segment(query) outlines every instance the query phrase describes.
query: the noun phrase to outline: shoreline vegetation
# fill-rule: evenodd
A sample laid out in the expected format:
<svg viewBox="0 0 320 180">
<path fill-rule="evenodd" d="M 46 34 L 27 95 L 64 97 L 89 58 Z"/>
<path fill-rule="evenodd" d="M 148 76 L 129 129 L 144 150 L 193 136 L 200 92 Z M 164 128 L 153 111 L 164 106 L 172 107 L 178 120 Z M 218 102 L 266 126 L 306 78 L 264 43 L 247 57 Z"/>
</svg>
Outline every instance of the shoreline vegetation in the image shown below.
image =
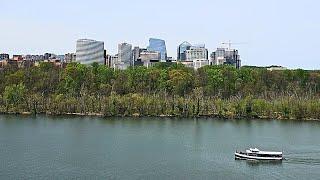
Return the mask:
<svg viewBox="0 0 320 180">
<path fill-rule="evenodd" d="M 226 119 L 239 119 L 243 118 L 254 119 L 283 119 L 306 120 L 320 120 L 320 71 L 295 70 L 269 71 L 265 68 L 245 67 L 239 69 L 229 66 L 206 66 L 195 71 L 180 64 L 174 64 L 160 63 L 151 68 L 139 67 L 132 67 L 126 70 L 114 70 L 102 65 L 94 64 L 87 66 L 75 63 L 70 63 L 64 68 L 57 67 L 49 63 L 42 63 L 37 67 L 31 67 L 19 68 L 10 66 L 0 69 L 0 114 L 21 114 L 26 115 L 37 114 L 60 115 L 96 116 L 111 117 L 115 116 L 124 117 L 211 117 Z"/>
</svg>

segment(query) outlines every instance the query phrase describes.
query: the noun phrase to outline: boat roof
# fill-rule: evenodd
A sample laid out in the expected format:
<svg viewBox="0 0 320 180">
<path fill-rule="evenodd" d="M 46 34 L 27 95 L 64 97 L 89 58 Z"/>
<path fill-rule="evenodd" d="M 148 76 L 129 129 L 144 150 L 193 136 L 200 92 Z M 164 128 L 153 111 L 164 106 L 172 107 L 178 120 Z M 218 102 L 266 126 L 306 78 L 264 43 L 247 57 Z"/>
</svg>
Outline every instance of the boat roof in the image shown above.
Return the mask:
<svg viewBox="0 0 320 180">
<path fill-rule="evenodd" d="M 253 152 L 256 152 L 261 151 L 257 148 L 250 148 L 249 150 Z"/>
<path fill-rule="evenodd" d="M 276 155 L 282 155 L 282 152 L 278 152 L 268 151 L 259 151 L 258 154 L 263 154 Z"/>
<path fill-rule="evenodd" d="M 245 151 L 248 153 L 254 153 L 261 154 L 276 155 L 282 155 L 282 152 L 268 151 L 260 151 L 260 150 L 256 148 L 252 149 L 254 148 L 250 148 L 250 149 Z"/>
</svg>

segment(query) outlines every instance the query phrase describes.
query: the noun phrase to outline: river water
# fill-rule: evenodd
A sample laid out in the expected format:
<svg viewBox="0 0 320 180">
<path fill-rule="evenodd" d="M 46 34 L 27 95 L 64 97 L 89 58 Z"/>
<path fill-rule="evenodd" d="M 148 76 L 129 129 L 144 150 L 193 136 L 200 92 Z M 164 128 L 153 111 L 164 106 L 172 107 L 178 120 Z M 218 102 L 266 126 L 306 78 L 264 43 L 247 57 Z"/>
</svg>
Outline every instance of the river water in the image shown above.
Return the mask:
<svg viewBox="0 0 320 180">
<path fill-rule="evenodd" d="M 311 122 L 267 120 L 229 120 L 207 119 L 174 119 L 152 118 L 107 118 L 85 117 L 51 117 L 43 116 L 31 117 L 8 115 L 0 115 L 0 179 L 309 179 L 320 179 L 320 122 Z M 246 149 L 250 147 L 257 147 L 264 150 L 272 150 L 283 151 L 287 160 L 279 163 L 246 161 L 239 161 L 234 159 L 234 151 Z"/>
</svg>

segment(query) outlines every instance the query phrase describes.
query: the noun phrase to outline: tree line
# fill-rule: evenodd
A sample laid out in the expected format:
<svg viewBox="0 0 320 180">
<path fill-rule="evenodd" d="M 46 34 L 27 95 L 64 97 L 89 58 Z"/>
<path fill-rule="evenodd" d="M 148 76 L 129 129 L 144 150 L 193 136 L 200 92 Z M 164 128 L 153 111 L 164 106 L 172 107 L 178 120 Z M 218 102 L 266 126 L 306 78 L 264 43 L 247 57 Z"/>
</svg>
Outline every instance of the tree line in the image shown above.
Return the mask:
<svg viewBox="0 0 320 180">
<path fill-rule="evenodd" d="M 126 70 L 115 70 L 95 63 L 90 66 L 70 62 L 65 68 L 56 67 L 50 63 L 42 63 L 37 67 L 16 68 L 8 66 L 0 70 L 0 113 L 31 113 L 35 114 L 42 113 L 59 115 L 72 114 L 114 116 L 171 116 L 192 117 L 205 116 L 227 118 L 266 118 L 289 119 L 320 119 L 320 71 L 295 70 L 269 71 L 264 68 L 255 68 L 245 67 L 238 69 L 231 66 L 206 66 L 195 71 L 180 64 L 159 63 L 149 68 L 139 66 L 130 68 Z"/>
</svg>

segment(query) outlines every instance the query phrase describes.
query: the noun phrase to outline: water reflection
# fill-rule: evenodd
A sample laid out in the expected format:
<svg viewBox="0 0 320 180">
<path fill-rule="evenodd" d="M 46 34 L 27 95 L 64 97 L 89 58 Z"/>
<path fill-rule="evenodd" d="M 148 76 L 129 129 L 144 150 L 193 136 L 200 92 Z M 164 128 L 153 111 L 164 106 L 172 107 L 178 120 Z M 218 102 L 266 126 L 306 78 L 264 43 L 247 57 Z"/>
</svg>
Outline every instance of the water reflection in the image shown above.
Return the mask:
<svg viewBox="0 0 320 180">
<path fill-rule="evenodd" d="M 201 122 L 202 121 L 196 118 L 194 119 L 193 120 L 193 126 L 194 124 L 193 133 L 193 140 L 194 148 L 201 148 L 203 142 L 202 131 L 203 133 L 201 126 L 202 126 Z"/>
<path fill-rule="evenodd" d="M 279 167 L 283 165 L 283 161 L 266 161 L 250 160 L 245 160 L 247 165 L 247 166 L 251 167 L 264 166 L 279 166 Z"/>
</svg>

